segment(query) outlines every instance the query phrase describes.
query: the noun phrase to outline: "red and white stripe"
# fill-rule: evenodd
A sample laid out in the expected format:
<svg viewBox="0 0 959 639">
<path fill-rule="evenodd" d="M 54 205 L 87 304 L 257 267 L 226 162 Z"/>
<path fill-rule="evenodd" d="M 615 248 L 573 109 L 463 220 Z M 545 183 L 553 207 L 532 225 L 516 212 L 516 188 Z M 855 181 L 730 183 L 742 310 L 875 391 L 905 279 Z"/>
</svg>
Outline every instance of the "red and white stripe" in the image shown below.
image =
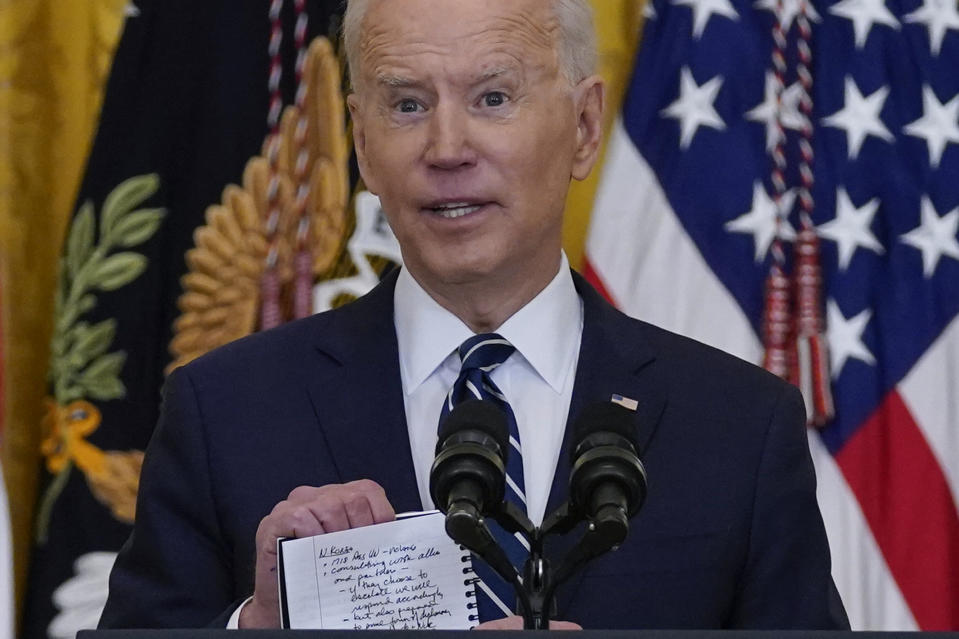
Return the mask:
<svg viewBox="0 0 959 639">
<path fill-rule="evenodd" d="M 959 318 L 952 323 L 835 458 L 827 452 L 815 431 L 809 437 L 819 481 L 819 498 L 832 551 L 834 576 L 855 630 L 933 630 L 959 627 L 959 490 L 959 340 Z M 748 318 L 702 257 L 672 209 L 653 172 L 618 121 L 612 134 L 586 246 L 586 276 L 616 305 L 629 314 L 715 346 L 753 362 L 759 362 L 763 351 Z"/>
<path fill-rule="evenodd" d="M 283 37 L 282 12 L 284 0 L 271 0 L 269 8 L 270 36 L 268 51 L 270 58 L 268 85 L 270 97 L 267 121 L 269 132 L 267 146 L 267 156 L 269 167 L 269 180 L 267 194 L 267 210 L 264 228 L 268 246 L 268 250 L 260 283 L 261 294 L 260 329 L 266 330 L 282 324 L 282 312 L 280 304 L 281 286 L 277 269 L 279 249 L 279 230 L 281 211 L 279 192 L 280 185 L 279 168 L 280 136 L 280 119 L 283 106 L 281 83 L 283 71 L 281 53 L 281 46 Z"/>
</svg>

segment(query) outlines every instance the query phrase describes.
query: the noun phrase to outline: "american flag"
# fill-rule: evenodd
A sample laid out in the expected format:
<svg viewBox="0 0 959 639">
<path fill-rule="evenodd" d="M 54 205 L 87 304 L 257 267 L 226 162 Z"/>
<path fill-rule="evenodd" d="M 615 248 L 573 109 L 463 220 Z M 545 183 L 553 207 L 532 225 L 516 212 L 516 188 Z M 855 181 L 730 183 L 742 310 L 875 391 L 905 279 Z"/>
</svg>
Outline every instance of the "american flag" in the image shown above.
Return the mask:
<svg viewBox="0 0 959 639">
<path fill-rule="evenodd" d="M 812 221 L 819 240 L 824 280 L 821 305 L 826 328 L 835 416 L 823 429 L 810 429 L 810 444 L 819 477 L 819 495 L 833 556 L 833 573 L 855 629 L 959 629 L 959 158 L 959 11 L 955 0 L 844 0 L 806 4 L 805 0 L 651 0 L 631 85 L 608 147 L 586 247 L 586 275 L 622 310 L 759 363 L 763 354 L 760 334 L 765 282 L 778 238 L 787 249 L 800 227 L 799 144 L 804 123 L 811 126 Z M 797 73 L 804 15 L 810 27 L 811 112 L 803 110 L 803 85 Z M 785 187 L 778 198 L 771 177 L 776 143 L 786 150 Z M 785 36 L 785 73 L 777 83 L 773 33 L 778 22 Z"/>
</svg>

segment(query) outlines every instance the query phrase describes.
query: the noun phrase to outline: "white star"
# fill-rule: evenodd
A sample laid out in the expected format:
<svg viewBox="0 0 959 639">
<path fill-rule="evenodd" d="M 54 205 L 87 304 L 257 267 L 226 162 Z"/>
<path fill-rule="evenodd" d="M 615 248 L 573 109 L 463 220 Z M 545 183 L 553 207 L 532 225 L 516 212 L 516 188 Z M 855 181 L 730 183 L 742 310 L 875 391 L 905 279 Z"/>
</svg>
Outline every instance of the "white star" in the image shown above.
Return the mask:
<svg viewBox="0 0 959 639">
<path fill-rule="evenodd" d="M 642 16 L 647 20 L 655 20 L 658 16 L 654 3 L 650 0 L 646 0 L 643 5 L 642 12 Z"/>
<path fill-rule="evenodd" d="M 835 300 L 829 299 L 827 303 L 827 339 L 829 346 L 831 369 L 833 380 L 838 378 L 847 360 L 851 357 L 873 366 L 876 362 L 873 355 L 862 341 L 862 335 L 871 318 L 872 311 L 867 308 L 854 317 L 846 319 Z"/>
<path fill-rule="evenodd" d="M 853 22 L 856 48 L 863 48 L 873 24 L 878 23 L 888 25 L 898 30 L 900 24 L 885 5 L 883 0 L 841 0 L 829 9 L 830 13 L 849 19 Z"/>
<path fill-rule="evenodd" d="M 716 76 L 702 85 L 697 85 L 688 66 L 683 68 L 681 72 L 680 95 L 671 105 L 661 111 L 661 115 L 675 119 L 680 122 L 681 130 L 680 147 L 684 149 L 688 148 L 699 127 L 708 126 L 718 130 L 724 130 L 726 126 L 714 108 L 713 103 L 723 83 L 723 76 Z"/>
<path fill-rule="evenodd" d="M 805 5 L 808 20 L 819 23 L 821 18 L 812 5 L 811 1 L 795 0 L 783 0 L 782 5 L 782 14 L 781 21 L 784 32 L 788 32 L 794 20 L 800 13 L 802 4 Z M 769 11 L 775 15 L 777 11 L 778 0 L 758 0 L 754 5 L 755 8 L 761 9 Z"/>
<path fill-rule="evenodd" d="M 695 39 L 699 39 L 713 14 L 716 14 L 727 17 L 733 20 L 738 20 L 739 16 L 729 0 L 671 0 L 672 4 L 679 6 L 688 6 L 692 9 L 693 15 L 693 35 Z"/>
<path fill-rule="evenodd" d="M 140 9 L 132 2 L 129 2 L 124 9 L 124 16 L 134 18 L 139 17 L 141 13 Z"/>
<path fill-rule="evenodd" d="M 746 113 L 745 117 L 752 121 L 765 123 L 766 127 L 766 150 L 771 151 L 780 140 L 781 136 L 777 124 L 776 78 L 774 72 L 767 72 L 765 80 L 764 101 Z M 797 82 L 781 92 L 782 125 L 793 130 L 801 130 L 807 120 L 799 108 L 802 91 L 801 85 Z"/>
<path fill-rule="evenodd" d="M 389 225 L 381 206 L 379 198 L 367 191 L 361 191 L 355 197 L 356 229 L 347 244 L 347 252 L 358 269 L 355 275 L 322 281 L 314 286 L 313 293 L 315 314 L 332 308 L 333 301 L 345 294 L 356 297 L 364 295 L 379 283 L 379 277 L 371 265 L 369 256 L 377 256 L 385 258 L 398 264 L 402 264 L 402 256 L 399 244 Z"/>
<path fill-rule="evenodd" d="M 881 120 L 880 113 L 889 94 L 889 87 L 881 87 L 867 97 L 863 97 L 855 82 L 849 75 L 845 77 L 845 99 L 843 109 L 823 119 L 822 122 L 827 126 L 844 129 L 847 135 L 848 158 L 856 158 L 866 137 L 871 134 L 890 143 L 894 142 L 894 137 Z"/>
<path fill-rule="evenodd" d="M 913 12 L 904 16 L 904 20 L 909 23 L 923 23 L 927 28 L 929 33 L 931 49 L 934 56 L 938 56 L 940 52 L 942 43 L 948 29 L 954 29 L 959 30 L 959 12 L 955 0 L 924 0 L 923 5 Z"/>
<path fill-rule="evenodd" d="M 959 242 L 956 237 L 957 229 L 959 225 L 959 206 L 940 217 L 928 196 L 924 196 L 921 205 L 921 222 L 920 226 L 901 236 L 901 241 L 922 251 L 924 277 L 928 279 L 934 274 L 940 259 L 943 255 L 959 260 Z"/>
<path fill-rule="evenodd" d="M 860 246 L 871 250 L 880 255 L 884 253 L 884 249 L 870 229 L 875 214 L 879 205 L 879 198 L 874 198 L 859 208 L 855 207 L 844 188 L 840 187 L 837 191 L 836 216 L 833 220 L 817 227 L 818 234 L 837 243 L 839 258 L 839 267 L 841 271 L 846 270 L 856 250 Z"/>
<path fill-rule="evenodd" d="M 770 245 L 777 234 L 777 208 L 775 202 L 770 198 L 761 182 L 756 181 L 753 185 L 752 209 L 737 218 L 726 223 L 723 227 L 730 232 L 753 234 L 755 245 L 755 260 L 758 264 L 764 259 Z M 795 232 L 784 215 L 779 230 L 780 238 L 786 240 L 794 240 Z M 795 192 L 791 190 L 783 194 L 781 201 L 782 210 L 787 213 L 791 210 L 795 199 Z"/>
<path fill-rule="evenodd" d="M 939 164 L 945 148 L 949 142 L 959 143 L 959 93 L 946 104 L 940 103 L 930 85 L 923 85 L 923 116 L 917 120 L 904 126 L 903 130 L 909 135 L 926 139 L 930 158 L 930 163 L 933 168 L 937 168 Z"/>
</svg>

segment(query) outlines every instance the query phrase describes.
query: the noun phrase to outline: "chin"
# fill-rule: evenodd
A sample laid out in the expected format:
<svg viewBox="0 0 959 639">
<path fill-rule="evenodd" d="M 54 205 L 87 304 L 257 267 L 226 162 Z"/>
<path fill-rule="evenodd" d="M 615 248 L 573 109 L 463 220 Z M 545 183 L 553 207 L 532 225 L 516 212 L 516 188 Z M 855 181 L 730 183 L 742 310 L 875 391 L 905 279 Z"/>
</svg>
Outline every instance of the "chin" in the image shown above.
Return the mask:
<svg viewBox="0 0 959 639">
<path fill-rule="evenodd" d="M 490 259 L 486 253 L 472 256 L 460 254 L 445 256 L 441 259 L 431 260 L 423 265 L 424 269 L 434 278 L 447 284 L 465 284 L 488 278 L 495 272 L 498 263 Z"/>
</svg>

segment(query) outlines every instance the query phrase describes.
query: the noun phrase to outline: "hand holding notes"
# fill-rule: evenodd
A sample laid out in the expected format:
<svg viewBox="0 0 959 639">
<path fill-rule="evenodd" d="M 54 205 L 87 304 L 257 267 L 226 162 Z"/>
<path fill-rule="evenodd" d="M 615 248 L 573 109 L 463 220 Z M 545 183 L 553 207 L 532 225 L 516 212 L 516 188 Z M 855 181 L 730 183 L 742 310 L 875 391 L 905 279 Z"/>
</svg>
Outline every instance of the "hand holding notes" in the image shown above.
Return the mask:
<svg viewBox="0 0 959 639">
<path fill-rule="evenodd" d="M 467 629 L 476 625 L 478 619 L 474 592 L 476 584 L 468 551 L 449 538 L 445 530 L 445 516 L 437 511 L 405 513 L 392 522 L 309 537 L 282 539 L 279 543 L 278 557 L 282 627 L 296 629 Z"/>
<path fill-rule="evenodd" d="M 253 599 L 240 611 L 239 628 L 280 628 L 277 573 L 277 539 L 287 537 L 300 538 L 392 521 L 396 515 L 382 487 L 370 480 L 359 480 L 353 482 L 316 487 L 301 486 L 293 490 L 287 499 L 276 505 L 271 513 L 261 521 L 256 534 L 256 550 L 255 585 Z"/>
</svg>

